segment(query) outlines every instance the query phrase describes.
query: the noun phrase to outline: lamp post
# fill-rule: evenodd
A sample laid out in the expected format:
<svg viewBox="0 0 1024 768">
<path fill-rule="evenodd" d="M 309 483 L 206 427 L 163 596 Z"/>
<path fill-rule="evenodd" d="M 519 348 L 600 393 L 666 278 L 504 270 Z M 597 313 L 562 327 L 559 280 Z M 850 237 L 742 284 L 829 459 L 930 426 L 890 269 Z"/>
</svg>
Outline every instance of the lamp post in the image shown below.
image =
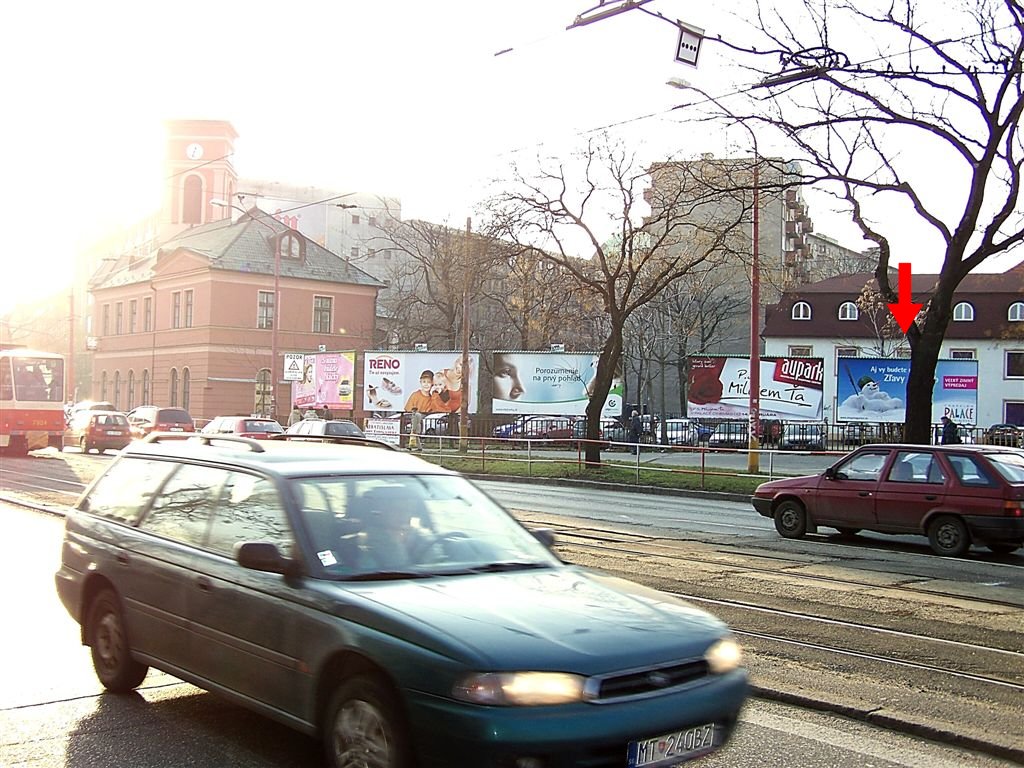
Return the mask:
<svg viewBox="0 0 1024 768">
<path fill-rule="evenodd" d="M 750 349 L 750 361 L 748 403 L 748 473 L 759 473 L 760 389 L 759 295 L 760 289 L 759 240 L 760 179 L 759 172 L 762 159 L 759 151 L 757 137 L 751 127 L 740 120 L 736 120 L 750 135 L 753 152 L 752 185 L 752 243 L 751 266 Z M 717 99 L 693 87 L 688 81 L 678 78 L 670 78 L 666 84 L 680 90 L 694 89 L 715 105 L 724 113 L 729 114 L 721 105 Z"/>
</svg>

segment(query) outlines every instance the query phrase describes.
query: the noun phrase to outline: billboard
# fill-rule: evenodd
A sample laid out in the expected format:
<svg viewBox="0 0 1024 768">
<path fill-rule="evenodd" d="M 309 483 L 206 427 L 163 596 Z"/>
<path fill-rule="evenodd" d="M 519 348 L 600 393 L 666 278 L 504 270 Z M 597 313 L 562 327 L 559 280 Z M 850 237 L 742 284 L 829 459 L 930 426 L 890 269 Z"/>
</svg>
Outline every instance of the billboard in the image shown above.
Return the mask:
<svg viewBox="0 0 1024 768">
<path fill-rule="evenodd" d="M 904 423 L 905 419 L 906 389 L 910 370 L 910 360 L 878 358 L 838 358 L 837 363 L 837 398 L 836 419 L 841 421 L 884 422 Z M 932 423 L 938 423 L 942 416 L 948 416 L 961 425 L 976 425 L 977 418 L 978 363 L 974 360 L 938 360 L 932 397 Z"/>
<path fill-rule="evenodd" d="M 590 353 L 512 352 L 494 352 L 492 362 L 492 414 L 507 414 L 584 415 L 589 402 L 597 369 L 599 355 Z M 602 410 L 602 417 L 615 418 L 622 414 L 623 383 L 620 377 L 616 377 Z"/>
<path fill-rule="evenodd" d="M 787 357 L 783 358 L 761 358 L 759 367 L 760 381 L 759 409 L 762 418 L 772 418 L 790 421 L 819 421 L 823 419 L 823 394 L 824 362 L 821 358 Z M 750 372 L 750 358 L 714 356 L 695 356 L 689 358 L 689 379 L 687 393 L 687 415 L 691 418 L 724 418 L 747 419 L 749 414 Z"/>
<path fill-rule="evenodd" d="M 468 396 L 468 413 L 477 413 L 477 399 L 479 360 L 479 353 L 469 353 L 469 372 L 462 371 L 462 353 L 458 351 L 427 352 L 366 351 L 364 355 L 363 394 L 363 408 L 375 411 L 411 411 L 414 406 L 420 413 L 456 412 L 460 410 L 463 397 Z"/>
<path fill-rule="evenodd" d="M 294 405 L 300 408 L 325 407 L 332 409 L 352 409 L 354 405 L 354 384 L 355 352 L 344 352 L 340 353 L 304 354 L 301 379 L 292 382 L 292 400 Z M 293 365 L 298 361 L 292 360 Z"/>
</svg>

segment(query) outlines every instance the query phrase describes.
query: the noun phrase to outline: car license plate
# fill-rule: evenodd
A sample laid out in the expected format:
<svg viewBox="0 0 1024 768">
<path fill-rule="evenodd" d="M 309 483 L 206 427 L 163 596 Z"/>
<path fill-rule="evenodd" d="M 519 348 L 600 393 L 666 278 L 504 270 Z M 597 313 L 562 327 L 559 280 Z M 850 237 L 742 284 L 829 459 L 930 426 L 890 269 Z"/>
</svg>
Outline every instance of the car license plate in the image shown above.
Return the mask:
<svg viewBox="0 0 1024 768">
<path fill-rule="evenodd" d="M 172 427 L 168 429 L 170 430 L 168 431 L 175 432 L 182 432 L 184 428 L 180 427 Z"/>
<path fill-rule="evenodd" d="M 630 742 L 628 749 L 628 768 L 632 768 L 674 766 L 711 752 L 717 745 L 718 732 L 712 722 L 691 728 L 640 741 Z"/>
<path fill-rule="evenodd" d="M 107 430 L 106 434 L 109 436 L 120 436 L 123 434 L 122 431 L 118 430 Z"/>
</svg>

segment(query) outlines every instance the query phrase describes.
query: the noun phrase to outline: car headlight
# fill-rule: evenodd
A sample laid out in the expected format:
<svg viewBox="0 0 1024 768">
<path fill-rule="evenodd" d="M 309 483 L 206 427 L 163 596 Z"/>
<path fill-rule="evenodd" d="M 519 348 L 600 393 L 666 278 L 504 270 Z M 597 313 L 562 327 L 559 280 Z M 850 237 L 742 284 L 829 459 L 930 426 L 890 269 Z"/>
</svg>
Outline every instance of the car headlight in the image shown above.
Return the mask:
<svg viewBox="0 0 1024 768">
<path fill-rule="evenodd" d="M 742 662 L 742 650 L 737 641 L 731 637 L 724 637 L 715 642 L 705 653 L 705 659 L 711 672 L 715 674 L 722 674 L 738 668 Z"/>
<path fill-rule="evenodd" d="M 582 700 L 585 680 L 582 676 L 558 672 L 509 672 L 505 673 L 481 673 L 469 675 L 458 681 L 452 690 L 455 698 L 473 703 L 498 706 L 531 706 L 563 704 Z"/>
</svg>

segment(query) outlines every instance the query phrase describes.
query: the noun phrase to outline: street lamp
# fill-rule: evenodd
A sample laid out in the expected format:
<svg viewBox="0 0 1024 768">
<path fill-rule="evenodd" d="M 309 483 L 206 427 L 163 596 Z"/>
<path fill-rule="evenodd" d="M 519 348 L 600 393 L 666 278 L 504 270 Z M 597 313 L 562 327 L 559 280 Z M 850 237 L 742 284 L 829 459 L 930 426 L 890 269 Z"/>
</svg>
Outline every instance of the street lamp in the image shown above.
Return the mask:
<svg viewBox="0 0 1024 768">
<path fill-rule="evenodd" d="M 752 188 L 752 206 L 751 304 L 750 313 L 750 361 L 748 403 L 748 473 L 759 473 L 760 387 L 759 291 L 760 285 L 759 246 L 759 188 L 760 184 L 759 173 L 761 158 L 756 135 L 749 125 L 744 122 L 736 120 L 750 135 L 753 151 Z M 682 90 L 691 89 L 697 90 L 709 101 L 728 114 L 728 110 L 724 109 L 716 98 L 694 88 L 688 81 L 678 78 L 672 78 L 667 81 L 668 86 Z"/>
</svg>

